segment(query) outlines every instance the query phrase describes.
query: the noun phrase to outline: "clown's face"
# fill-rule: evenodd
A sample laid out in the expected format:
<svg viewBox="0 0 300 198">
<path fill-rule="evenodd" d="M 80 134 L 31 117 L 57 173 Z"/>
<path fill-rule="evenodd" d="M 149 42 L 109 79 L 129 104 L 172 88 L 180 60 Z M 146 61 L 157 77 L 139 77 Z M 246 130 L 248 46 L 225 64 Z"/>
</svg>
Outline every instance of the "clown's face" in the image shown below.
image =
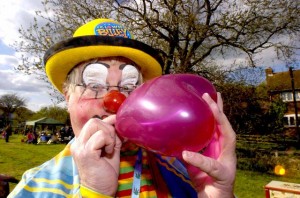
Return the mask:
<svg viewBox="0 0 300 198">
<path fill-rule="evenodd" d="M 90 118 L 95 117 L 101 118 L 110 115 L 103 107 L 103 97 L 109 90 L 116 89 L 123 90 L 124 94 L 128 96 L 129 92 L 133 90 L 140 82 L 140 73 L 137 67 L 129 60 L 125 58 L 104 58 L 96 61 L 93 61 L 81 64 L 76 68 L 77 74 L 73 74 L 73 82 L 70 82 L 69 91 L 66 92 L 65 97 L 68 104 L 68 108 L 73 129 L 76 137 L 78 136 L 83 126 Z M 70 90 L 72 86 L 74 90 Z"/>
</svg>

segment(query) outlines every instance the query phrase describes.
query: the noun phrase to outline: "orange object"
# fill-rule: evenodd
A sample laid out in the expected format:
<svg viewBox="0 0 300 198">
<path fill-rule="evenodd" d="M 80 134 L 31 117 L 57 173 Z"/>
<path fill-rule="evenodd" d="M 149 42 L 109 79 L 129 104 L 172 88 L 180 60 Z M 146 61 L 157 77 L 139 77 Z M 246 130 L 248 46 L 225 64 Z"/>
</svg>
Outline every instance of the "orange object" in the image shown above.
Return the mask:
<svg viewBox="0 0 300 198">
<path fill-rule="evenodd" d="M 281 176 L 285 175 L 285 171 L 286 172 L 284 167 L 280 165 L 276 165 L 274 169 L 274 173 L 277 175 L 281 175 Z"/>
</svg>

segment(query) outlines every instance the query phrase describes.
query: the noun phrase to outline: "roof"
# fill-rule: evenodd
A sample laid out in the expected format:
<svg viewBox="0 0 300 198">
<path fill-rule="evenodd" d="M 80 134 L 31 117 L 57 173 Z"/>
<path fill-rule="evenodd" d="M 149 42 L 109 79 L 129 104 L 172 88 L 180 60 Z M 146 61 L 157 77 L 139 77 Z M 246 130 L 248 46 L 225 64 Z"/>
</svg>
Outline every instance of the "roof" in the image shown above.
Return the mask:
<svg viewBox="0 0 300 198">
<path fill-rule="evenodd" d="M 284 72 L 272 73 L 267 74 L 267 79 L 266 77 L 267 85 L 268 89 L 271 91 L 277 91 L 292 90 L 291 78 L 289 70 Z M 296 90 L 300 89 L 300 70 L 293 70 L 294 84 Z"/>
<path fill-rule="evenodd" d="M 52 118 L 49 118 L 45 117 L 37 120 L 30 121 L 26 121 L 26 125 L 30 125 L 32 126 L 40 124 L 39 125 L 45 124 L 50 125 L 63 125 L 65 124 Z"/>
</svg>

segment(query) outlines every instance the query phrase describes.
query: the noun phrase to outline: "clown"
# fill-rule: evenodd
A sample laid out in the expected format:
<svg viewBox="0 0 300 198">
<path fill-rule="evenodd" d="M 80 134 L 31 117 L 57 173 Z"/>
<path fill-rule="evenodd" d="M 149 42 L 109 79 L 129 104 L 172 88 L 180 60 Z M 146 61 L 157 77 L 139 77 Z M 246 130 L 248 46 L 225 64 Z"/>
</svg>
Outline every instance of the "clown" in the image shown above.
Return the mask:
<svg viewBox="0 0 300 198">
<path fill-rule="evenodd" d="M 236 159 L 235 154 L 235 134 L 222 110 L 222 101 L 219 93 L 217 105 L 208 95 L 204 93 L 203 98 L 208 104 L 214 115 L 221 135 L 220 142 L 221 154 L 218 159 L 212 159 L 195 152 L 183 151 L 182 156 L 184 163 L 174 158 L 168 158 L 156 155 L 127 141 L 118 136 L 115 129 L 116 117 L 113 112 L 104 107 L 103 98 L 112 90 L 116 90 L 127 96 L 141 83 L 161 75 L 163 63 L 158 53 L 152 47 L 133 39 L 131 33 L 116 21 L 109 19 L 96 19 L 78 28 L 72 37 L 53 46 L 46 53 L 44 59 L 46 73 L 51 83 L 65 96 L 75 137 L 62 152 L 52 159 L 40 166 L 27 171 L 20 182 L 9 197 L 181 197 L 223 197 L 233 197 L 233 189 L 235 174 Z"/>
</svg>

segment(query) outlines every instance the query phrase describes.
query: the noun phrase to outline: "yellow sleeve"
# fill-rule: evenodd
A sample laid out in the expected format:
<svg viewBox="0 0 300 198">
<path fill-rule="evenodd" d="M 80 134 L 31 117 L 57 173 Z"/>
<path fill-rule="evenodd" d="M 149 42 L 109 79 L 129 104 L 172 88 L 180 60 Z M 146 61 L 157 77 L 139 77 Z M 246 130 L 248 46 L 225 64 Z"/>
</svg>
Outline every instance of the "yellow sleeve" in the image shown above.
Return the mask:
<svg viewBox="0 0 300 198">
<path fill-rule="evenodd" d="M 82 185 L 80 187 L 80 192 L 82 197 L 85 198 L 113 198 L 113 197 L 101 194 Z"/>
</svg>

